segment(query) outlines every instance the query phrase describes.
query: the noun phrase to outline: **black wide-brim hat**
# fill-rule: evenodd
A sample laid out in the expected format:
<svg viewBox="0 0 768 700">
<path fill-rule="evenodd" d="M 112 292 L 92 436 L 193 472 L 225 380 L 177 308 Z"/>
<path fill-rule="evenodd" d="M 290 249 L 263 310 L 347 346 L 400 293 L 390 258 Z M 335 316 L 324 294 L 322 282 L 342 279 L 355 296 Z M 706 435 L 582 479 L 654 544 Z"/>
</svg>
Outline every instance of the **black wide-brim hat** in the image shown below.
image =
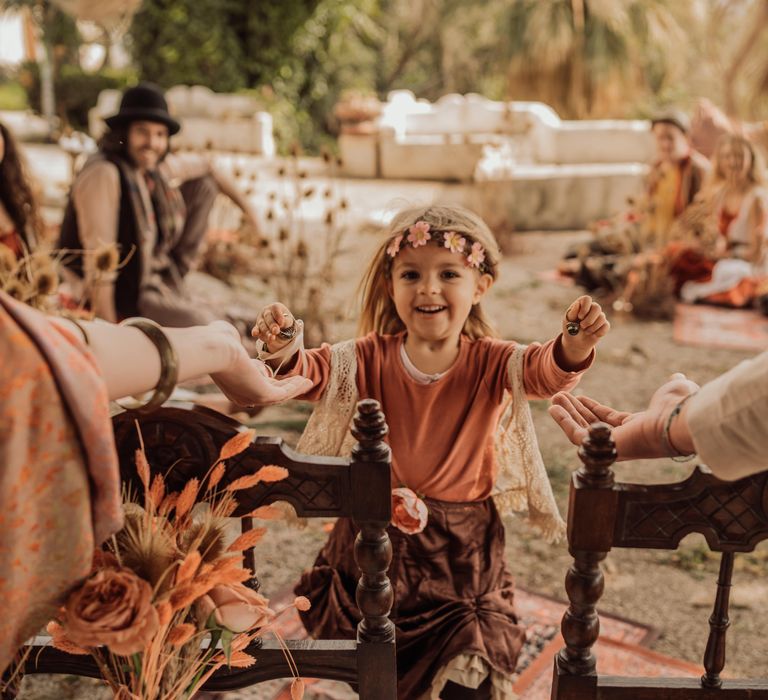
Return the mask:
<svg viewBox="0 0 768 700">
<path fill-rule="evenodd" d="M 118 113 L 104 119 L 106 123 L 110 128 L 123 126 L 135 121 L 149 121 L 163 124 L 168 128 L 169 136 L 176 134 L 181 128 L 180 124 L 170 115 L 165 97 L 161 89 L 154 84 L 145 82 L 126 90 L 122 97 Z"/>
</svg>

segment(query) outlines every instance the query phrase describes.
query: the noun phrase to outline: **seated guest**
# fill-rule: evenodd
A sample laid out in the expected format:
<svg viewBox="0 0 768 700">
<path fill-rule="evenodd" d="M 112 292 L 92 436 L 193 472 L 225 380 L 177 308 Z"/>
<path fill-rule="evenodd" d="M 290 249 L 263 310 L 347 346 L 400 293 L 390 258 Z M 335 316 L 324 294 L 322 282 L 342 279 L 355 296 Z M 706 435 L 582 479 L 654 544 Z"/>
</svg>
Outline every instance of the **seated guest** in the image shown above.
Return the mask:
<svg viewBox="0 0 768 700">
<path fill-rule="evenodd" d="M 601 289 L 608 292 L 621 291 L 634 262 L 633 258 L 638 253 L 656 249 L 666 243 L 671 227 L 693 201 L 700 190 L 709 168 L 708 160 L 692 149 L 690 138 L 690 124 L 686 115 L 676 109 L 659 114 L 650 123 L 655 146 L 655 156 L 646 180 L 644 192 L 628 211 L 594 224 L 594 238 L 586 244 L 571 250 L 565 257 L 577 259 L 561 264 L 561 272 L 574 275 L 577 282 L 588 290 Z"/>
<path fill-rule="evenodd" d="M 0 244 L 7 246 L 17 258 L 22 256 L 25 252 L 36 248 L 38 240 L 42 238 L 43 228 L 36 200 L 18 147 L 8 128 L 0 121 Z"/>
<path fill-rule="evenodd" d="M 768 276 L 768 197 L 761 158 L 752 144 L 742 136 L 726 134 L 720 138 L 715 154 L 712 179 L 702 194 L 719 235 L 712 246 L 682 246 L 673 244 L 667 257 L 672 260 L 671 273 L 682 298 L 687 301 L 704 301 L 734 306 L 744 306 L 752 300 L 760 278 Z"/>
<path fill-rule="evenodd" d="M 264 405 L 285 400 L 310 389 L 312 383 L 302 378 L 276 380 L 269 377 L 262 362 L 250 359 L 234 327 L 221 321 L 202 327 L 164 329 L 145 319 L 130 319 L 125 326 L 52 319 L 0 292 L 0 477 L 0 675 L 10 663 L 18 647 L 53 616 L 68 590 L 89 572 L 94 548 L 122 527 L 119 473 L 107 400 L 155 389 L 154 400 L 159 403 L 169 394 L 175 382 L 208 374 L 231 400 L 241 405 Z"/>
<path fill-rule="evenodd" d="M 587 396 L 575 397 L 562 392 L 554 396 L 549 412 L 573 444 L 580 445 L 587 435 L 588 426 L 595 421 L 603 421 L 614 427 L 612 435 L 615 442 L 619 460 L 691 456 L 695 454 L 721 479 L 733 480 L 768 469 L 768 350 L 754 358 L 743 362 L 700 388 L 681 374 L 676 374 L 654 393 L 646 409 L 634 414 L 600 404 Z"/>
<path fill-rule="evenodd" d="M 701 188 L 709 169 L 709 164 L 706 158 L 692 149 L 690 137 L 690 122 L 686 114 L 677 110 L 671 110 L 658 115 L 651 121 L 656 151 L 656 158 L 651 168 L 647 182 L 648 216 L 646 227 L 651 240 L 657 244 L 663 243 L 672 224 L 694 200 Z"/>
<path fill-rule="evenodd" d="M 234 184 L 202 156 L 169 154 L 170 138 L 182 127 L 169 113 L 164 95 L 155 85 L 143 83 L 124 92 L 118 113 L 105 119 L 109 130 L 101 140 L 99 151 L 89 159 L 75 178 L 62 225 L 59 246 L 64 249 L 92 251 L 117 243 L 125 263 L 118 272 L 106 277 L 95 269 L 95 255 L 74 255 L 64 257 L 67 280 L 76 299 L 88 296 L 94 314 L 108 321 L 139 314 L 169 326 L 185 326 L 208 323 L 222 314 L 191 300 L 184 284 L 184 277 L 190 269 L 206 232 L 208 215 L 219 191 L 229 197 L 243 212 L 249 225 L 257 228 L 256 217 L 247 200 Z"/>
</svg>

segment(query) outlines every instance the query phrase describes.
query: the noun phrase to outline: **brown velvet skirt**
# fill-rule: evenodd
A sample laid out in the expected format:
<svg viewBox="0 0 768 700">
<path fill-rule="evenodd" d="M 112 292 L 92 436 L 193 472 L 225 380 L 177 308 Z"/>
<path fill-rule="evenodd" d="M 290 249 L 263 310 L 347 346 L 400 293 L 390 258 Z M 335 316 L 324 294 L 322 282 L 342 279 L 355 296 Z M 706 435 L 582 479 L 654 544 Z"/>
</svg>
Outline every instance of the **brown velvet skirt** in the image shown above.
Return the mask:
<svg viewBox="0 0 768 700">
<path fill-rule="evenodd" d="M 504 529 L 493 501 L 490 497 L 483 502 L 455 503 L 426 499 L 430 519 L 424 531 L 416 535 L 407 535 L 392 527 L 388 530 L 393 546 L 393 559 L 389 572 L 394 592 L 394 605 L 391 616 L 397 631 L 398 697 L 404 700 L 415 700 L 428 690 L 437 671 L 454 658 L 462 654 L 481 655 L 498 672 L 512 675 L 524 638 L 524 630 L 518 623 L 513 604 L 514 582 L 506 566 L 504 550 Z M 355 593 L 359 572 L 353 557 L 353 545 L 357 530 L 349 519 L 339 519 L 311 569 L 304 573 L 294 592 L 311 599 L 312 609 L 300 614 L 306 629 L 314 638 L 353 639 L 360 616 L 355 603 Z"/>
</svg>

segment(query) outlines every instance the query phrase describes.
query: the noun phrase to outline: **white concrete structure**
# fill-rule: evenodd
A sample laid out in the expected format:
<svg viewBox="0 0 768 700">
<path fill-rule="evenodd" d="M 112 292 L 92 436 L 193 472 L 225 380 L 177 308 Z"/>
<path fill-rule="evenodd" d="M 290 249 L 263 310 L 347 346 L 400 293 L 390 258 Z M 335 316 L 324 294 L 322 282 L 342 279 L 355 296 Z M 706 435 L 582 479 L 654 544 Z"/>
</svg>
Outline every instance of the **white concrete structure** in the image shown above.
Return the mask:
<svg viewBox="0 0 768 700">
<path fill-rule="evenodd" d="M 174 145 L 179 148 L 200 149 L 207 148 L 218 151 L 230 151 L 270 157 L 275 155 L 272 117 L 268 112 L 260 111 L 256 100 L 246 95 L 215 93 L 203 86 L 175 86 L 166 92 L 170 112 L 181 122 L 182 128 L 174 138 Z M 96 140 L 105 130 L 104 118 L 118 111 L 121 95 L 120 91 L 106 90 L 100 93 L 97 104 L 89 113 L 89 131 Z"/>
<path fill-rule="evenodd" d="M 653 148 L 649 122 L 632 120 L 603 120 L 563 121 L 547 104 L 533 102 L 495 102 L 476 94 L 444 96 L 435 103 L 417 99 L 408 91 L 395 91 L 388 96 L 376 129 L 369 134 L 343 133 L 338 140 L 347 176 L 401 179 L 430 179 L 466 183 L 469 199 L 478 197 L 471 190 L 482 188 L 484 201 L 492 192 L 493 208 L 508 210 L 504 221 L 517 228 L 569 228 L 586 226 L 591 220 L 606 216 L 625 206 L 628 197 L 639 193 Z"/>
</svg>

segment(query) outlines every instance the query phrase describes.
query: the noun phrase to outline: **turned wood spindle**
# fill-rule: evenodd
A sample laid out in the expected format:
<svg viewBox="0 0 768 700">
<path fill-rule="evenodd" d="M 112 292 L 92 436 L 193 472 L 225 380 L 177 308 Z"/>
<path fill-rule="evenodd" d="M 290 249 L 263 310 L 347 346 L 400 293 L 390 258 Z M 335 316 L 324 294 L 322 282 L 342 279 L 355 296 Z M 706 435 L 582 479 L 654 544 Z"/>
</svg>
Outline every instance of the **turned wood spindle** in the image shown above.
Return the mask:
<svg viewBox="0 0 768 700">
<path fill-rule="evenodd" d="M 394 640 L 396 628 L 388 616 L 393 603 L 393 592 L 387 573 L 392 557 L 392 547 L 386 529 L 391 518 L 391 504 L 387 511 L 375 512 L 366 506 L 366 497 L 380 489 L 390 490 L 390 447 L 382 440 L 389 431 L 377 400 L 367 399 L 358 403 L 358 410 L 354 417 L 352 433 L 358 442 L 352 450 L 353 468 L 353 491 L 357 514 L 354 519 L 360 530 L 354 545 L 354 555 L 361 572 L 356 592 L 356 600 L 363 618 L 358 630 L 358 641 L 390 642 Z"/>
<path fill-rule="evenodd" d="M 614 474 L 611 468 L 617 457 L 616 447 L 611 437 L 611 428 L 607 423 L 597 422 L 590 426 L 588 436 L 584 440 L 578 451 L 578 455 L 583 464 L 576 474 L 576 479 L 579 486 L 590 488 L 611 488 L 614 483 Z"/>
<path fill-rule="evenodd" d="M 730 625 L 729 614 L 729 600 L 734 559 L 734 552 L 722 552 L 721 561 L 717 585 L 717 592 L 712 614 L 709 619 L 710 631 L 704 656 L 704 665 L 706 673 L 701 678 L 702 686 L 710 688 L 719 688 L 723 685 L 719 674 L 725 666 L 726 648 L 726 636 L 727 630 Z"/>
<path fill-rule="evenodd" d="M 565 646 L 558 654 L 557 663 L 561 671 L 571 675 L 586 676 L 595 674 L 596 663 L 592 648 L 599 636 L 600 624 L 596 606 L 604 591 L 604 578 L 599 564 L 607 555 L 607 551 L 570 550 L 575 561 L 567 573 L 565 583 L 569 606 L 560 623 Z M 590 427 L 588 436 L 578 451 L 583 465 L 575 475 L 571 490 L 571 510 L 575 511 L 575 501 L 595 490 L 612 489 L 614 477 L 611 467 L 616 458 L 615 445 L 611 437 L 611 427 L 604 423 L 595 423 Z M 595 523 L 572 522 L 569 514 L 569 540 L 572 541 L 572 527 L 591 526 Z"/>
</svg>

